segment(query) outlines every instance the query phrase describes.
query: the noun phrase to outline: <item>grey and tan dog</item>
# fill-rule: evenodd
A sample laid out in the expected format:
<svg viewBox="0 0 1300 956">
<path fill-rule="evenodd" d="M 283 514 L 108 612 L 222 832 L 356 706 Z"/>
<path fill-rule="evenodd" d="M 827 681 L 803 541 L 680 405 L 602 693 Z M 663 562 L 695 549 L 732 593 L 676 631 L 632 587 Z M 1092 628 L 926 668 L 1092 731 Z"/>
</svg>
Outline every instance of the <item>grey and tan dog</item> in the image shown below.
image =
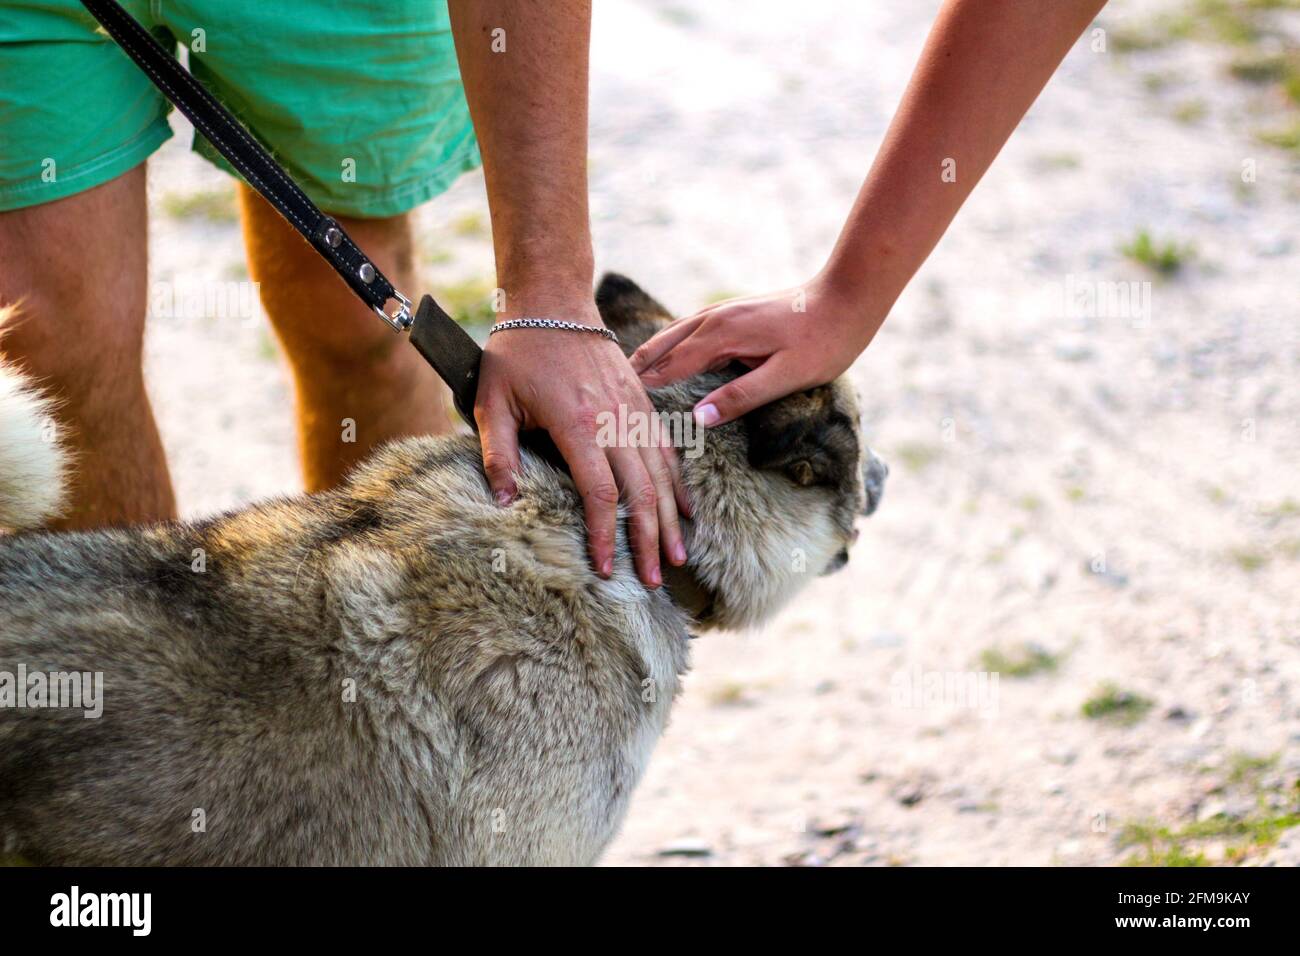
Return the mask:
<svg viewBox="0 0 1300 956">
<path fill-rule="evenodd" d="M 490 496 L 473 436 L 410 439 L 379 450 L 335 491 L 269 502 L 208 520 L 83 533 L 21 533 L 0 537 L 0 849 L 44 864 L 590 864 L 616 833 L 688 666 L 688 633 L 762 624 L 814 576 L 840 567 L 855 536 L 855 518 L 878 503 L 886 470 L 861 441 L 852 389 L 839 382 L 788 397 L 708 434 L 700 453 L 681 462 L 694 513 L 686 528 L 690 564 L 657 591 L 641 587 L 622 541 L 612 579 L 602 581 L 588 567 L 581 502 L 568 476 L 526 453 L 516 503 L 501 509 Z M 41 437 L 45 406 L 11 371 L 0 370 L 0 523 L 33 527 L 57 506 L 58 448 Z M 669 319 L 663 309 L 627 279 L 607 275 L 596 294 L 602 315 L 630 351 Z M 660 412 L 684 412 L 729 376 L 715 372 L 657 391 L 651 396 Z M 67 693 L 100 680 L 99 715 L 68 704 Z"/>
</svg>

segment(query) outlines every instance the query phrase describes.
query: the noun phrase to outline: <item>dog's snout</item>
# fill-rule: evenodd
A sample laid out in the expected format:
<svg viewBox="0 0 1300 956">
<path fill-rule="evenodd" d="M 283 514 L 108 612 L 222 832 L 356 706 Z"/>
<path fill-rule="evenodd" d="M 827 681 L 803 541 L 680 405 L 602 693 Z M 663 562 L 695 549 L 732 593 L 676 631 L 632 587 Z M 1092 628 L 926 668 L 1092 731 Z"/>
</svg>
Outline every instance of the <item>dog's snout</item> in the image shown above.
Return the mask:
<svg viewBox="0 0 1300 956">
<path fill-rule="evenodd" d="M 869 515 L 874 513 L 878 507 L 883 496 L 885 481 L 889 473 L 889 467 L 868 448 L 864 456 L 863 467 L 863 480 L 865 499 L 862 514 Z"/>
<path fill-rule="evenodd" d="M 847 565 L 849 558 L 849 552 L 848 547 L 840 549 L 833 557 L 821 573 L 822 577 L 835 573 Z"/>
</svg>

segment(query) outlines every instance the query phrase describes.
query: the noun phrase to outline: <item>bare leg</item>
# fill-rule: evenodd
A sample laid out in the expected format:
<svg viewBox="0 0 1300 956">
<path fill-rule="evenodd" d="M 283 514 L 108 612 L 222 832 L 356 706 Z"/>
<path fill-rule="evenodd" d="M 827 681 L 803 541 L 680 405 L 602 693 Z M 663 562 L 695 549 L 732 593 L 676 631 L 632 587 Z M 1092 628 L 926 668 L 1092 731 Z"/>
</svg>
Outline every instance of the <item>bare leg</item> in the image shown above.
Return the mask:
<svg viewBox="0 0 1300 956">
<path fill-rule="evenodd" d="M 163 450 L 144 385 L 142 370 L 142 347 L 147 291 L 147 219 L 144 163 L 110 182 L 65 199 L 0 214 L 0 306 L 19 305 L 18 313 L 0 334 L 0 356 L 21 366 L 62 403 L 57 412 L 61 437 L 75 453 L 69 510 L 52 528 L 79 528 L 132 524 L 175 517 L 175 502 Z"/>
<path fill-rule="evenodd" d="M 311 492 L 334 486 L 378 444 L 402 436 L 443 433 L 451 429 L 447 390 L 402 335 L 396 334 L 357 298 L 317 253 L 259 196 L 242 183 L 239 192 L 251 276 L 259 283 L 262 301 L 290 362 L 296 384 L 299 436 L 306 486 Z M 407 216 L 365 220 L 339 216 L 341 224 L 400 290 L 414 296 L 413 243 Z"/>
</svg>

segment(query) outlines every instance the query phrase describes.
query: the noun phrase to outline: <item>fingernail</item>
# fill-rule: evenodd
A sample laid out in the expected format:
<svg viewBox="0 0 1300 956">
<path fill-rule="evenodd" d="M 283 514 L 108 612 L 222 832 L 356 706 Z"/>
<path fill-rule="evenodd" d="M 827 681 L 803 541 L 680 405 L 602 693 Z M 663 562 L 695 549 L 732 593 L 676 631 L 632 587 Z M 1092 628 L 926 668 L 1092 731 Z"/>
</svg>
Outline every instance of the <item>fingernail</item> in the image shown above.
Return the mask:
<svg viewBox="0 0 1300 956">
<path fill-rule="evenodd" d="M 662 583 L 661 572 L 657 563 L 649 569 L 649 576 L 651 584 L 656 587 L 660 586 Z"/>
<path fill-rule="evenodd" d="M 608 578 L 612 576 L 612 558 L 606 557 L 602 563 L 600 569 L 600 573 L 602 577 Z"/>
<path fill-rule="evenodd" d="M 686 550 L 682 542 L 677 542 L 672 549 L 672 559 L 679 565 L 684 563 L 687 559 Z"/>
<path fill-rule="evenodd" d="M 512 502 L 513 496 L 509 491 L 503 490 L 498 490 L 495 494 L 495 499 L 498 505 L 502 507 L 508 507 Z"/>
<path fill-rule="evenodd" d="M 709 403 L 697 406 L 694 410 L 694 417 L 696 422 L 703 427 L 709 427 L 718 423 L 720 415 L 715 405 Z"/>
</svg>

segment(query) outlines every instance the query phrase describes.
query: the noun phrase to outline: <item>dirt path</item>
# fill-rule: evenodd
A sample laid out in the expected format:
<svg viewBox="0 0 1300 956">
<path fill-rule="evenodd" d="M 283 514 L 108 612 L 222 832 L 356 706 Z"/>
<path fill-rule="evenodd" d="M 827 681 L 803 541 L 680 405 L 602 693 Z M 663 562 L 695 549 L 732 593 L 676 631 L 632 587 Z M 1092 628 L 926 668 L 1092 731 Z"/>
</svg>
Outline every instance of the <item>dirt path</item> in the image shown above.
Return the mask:
<svg viewBox="0 0 1300 956">
<path fill-rule="evenodd" d="M 1113 3 L 1105 15 L 1106 52 L 1082 40 L 855 370 L 873 443 L 894 468 L 884 502 L 843 574 L 824 580 L 765 633 L 700 639 L 687 689 L 607 863 L 1096 864 L 1143 856 L 1300 862 L 1294 784 L 1300 771 L 1300 378 L 1300 237 L 1300 150 L 1264 144 L 1255 135 L 1297 121 L 1267 63 L 1295 47 L 1267 36 L 1240 43 L 1180 38 L 1179 4 Z M 598 256 L 683 311 L 723 294 L 798 284 L 819 266 L 882 133 L 937 3 L 667 4 L 598 5 L 593 64 L 592 197 Z M 297 488 L 286 380 L 259 312 L 248 321 L 155 316 L 149 339 L 149 371 L 185 512 L 195 514 Z M 154 277 L 162 287 L 243 279 L 226 180 L 173 144 L 155 162 Z M 470 177 L 420 213 L 430 281 L 470 305 L 492 284 L 481 178 Z M 1170 251 L 1165 277 L 1118 251 L 1144 232 Z M 1248 19 L 1300 38 L 1295 5 Z"/>
</svg>

